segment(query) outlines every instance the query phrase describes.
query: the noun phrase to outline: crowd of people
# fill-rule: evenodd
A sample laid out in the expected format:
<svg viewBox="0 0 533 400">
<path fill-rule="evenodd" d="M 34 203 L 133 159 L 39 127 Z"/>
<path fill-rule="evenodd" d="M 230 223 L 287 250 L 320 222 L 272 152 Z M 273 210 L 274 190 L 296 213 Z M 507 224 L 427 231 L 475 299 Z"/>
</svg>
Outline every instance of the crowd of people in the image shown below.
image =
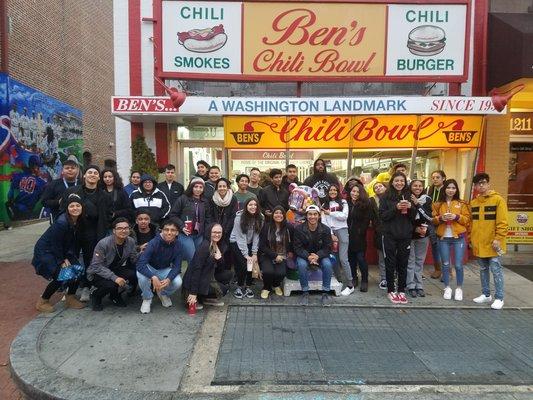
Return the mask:
<svg viewBox="0 0 533 400">
<path fill-rule="evenodd" d="M 327 172 L 325 160 L 319 159 L 314 162 L 313 173 L 303 182 L 318 193 L 317 201 L 294 208 L 290 200 L 291 192 L 300 185 L 296 165 L 288 165 L 285 171 L 274 168 L 269 171 L 269 184 L 261 185 L 261 171 L 256 168 L 235 178 L 235 192 L 218 167 L 199 160 L 196 173 L 185 189 L 176 179 L 176 167 L 170 164 L 166 166 L 162 183 L 139 171 L 132 171 L 129 184 L 124 186 L 117 170 L 88 166 L 82 176 L 75 161 L 65 161 L 62 177 L 49 183 L 43 194 L 43 204 L 51 209 L 51 225 L 36 244 L 32 265 L 49 283 L 36 306 L 40 312 L 52 312 L 51 296 L 58 290 L 64 290 L 66 307 L 83 308 L 89 300 L 93 311 L 102 311 L 105 296 L 117 307 L 126 307 L 125 297 L 135 296 L 140 289 L 142 298 L 141 313 L 149 313 L 155 294 L 165 308 L 172 305 L 171 296 L 180 289 L 183 303 L 197 308 L 224 305 L 223 298 L 231 289 L 233 297 L 244 299 L 255 298 L 254 279 L 262 279 L 261 299 L 283 295 L 283 283 L 289 268 L 297 272 L 302 293 L 300 305 L 309 305 L 310 278 L 322 280 L 321 303 L 325 306 L 332 304 L 329 294 L 333 275 L 343 284 L 342 296 L 351 296 L 357 287 L 363 293 L 368 291 L 369 277 L 366 255 L 369 245 L 377 249 L 380 279 L 378 284 L 393 304 L 407 304 L 407 297 L 424 297 L 423 265 L 430 245 L 435 267 L 431 277 L 443 281 L 443 299 L 463 301 L 463 265 L 468 239 L 473 255 L 479 259 L 482 293 L 472 301 L 491 304 L 492 309 L 502 309 L 504 302 L 503 277 L 500 255 L 504 252 L 507 229 L 507 210 L 505 200 L 490 188 L 490 178 L 485 172 L 474 175 L 473 182 L 477 195 L 470 203 L 461 198 L 458 183 L 440 170 L 432 172 L 429 188 L 421 179 L 407 179 L 407 165 L 398 164 L 365 186 L 359 178 L 349 178 L 343 187 L 335 175 Z M 303 217 L 297 222 L 287 220 L 289 205 Z M 494 302 L 490 288 L 490 271 L 494 278 Z M 188 267 L 182 272 L 183 260 Z"/>
</svg>

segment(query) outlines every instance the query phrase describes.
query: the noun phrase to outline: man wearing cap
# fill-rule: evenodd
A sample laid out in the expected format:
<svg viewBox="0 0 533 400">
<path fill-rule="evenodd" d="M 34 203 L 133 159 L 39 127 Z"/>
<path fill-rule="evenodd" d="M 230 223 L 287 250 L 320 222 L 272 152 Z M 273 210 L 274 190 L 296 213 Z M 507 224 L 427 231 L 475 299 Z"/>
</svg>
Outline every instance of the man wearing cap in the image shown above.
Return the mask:
<svg viewBox="0 0 533 400">
<path fill-rule="evenodd" d="M 60 212 L 60 202 L 64 192 L 69 188 L 78 185 L 79 166 L 74 159 L 67 159 L 63 164 L 61 177 L 48 183 L 42 197 L 42 204 L 50 210 L 51 213 L 50 224 L 56 219 Z"/>
<path fill-rule="evenodd" d="M 329 257 L 330 255 L 332 242 L 330 229 L 319 221 L 320 215 L 320 208 L 315 205 L 311 205 L 306 208 L 306 221 L 295 228 L 294 247 L 300 282 L 303 294 L 300 305 L 309 305 L 309 293 L 308 270 L 315 270 L 319 268 L 322 270 L 322 306 L 329 306 L 331 302 L 329 295 L 333 266 Z"/>
<path fill-rule="evenodd" d="M 141 177 L 141 182 L 139 187 L 137 190 L 133 191 L 130 197 L 132 208 L 135 212 L 141 210 L 146 211 L 150 216 L 151 222 L 157 225 L 168 215 L 171 207 L 166 195 L 156 187 L 157 183 L 154 178 L 146 174 Z"/>
</svg>

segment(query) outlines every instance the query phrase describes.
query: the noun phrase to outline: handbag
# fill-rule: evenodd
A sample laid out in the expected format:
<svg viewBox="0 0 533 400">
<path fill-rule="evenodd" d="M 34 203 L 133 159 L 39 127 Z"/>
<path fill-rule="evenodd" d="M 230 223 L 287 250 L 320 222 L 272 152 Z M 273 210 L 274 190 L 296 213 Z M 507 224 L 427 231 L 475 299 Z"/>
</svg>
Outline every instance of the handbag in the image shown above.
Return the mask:
<svg viewBox="0 0 533 400">
<path fill-rule="evenodd" d="M 79 279 L 83 273 L 84 272 L 84 268 L 82 265 L 78 264 L 71 264 L 71 265 L 63 267 L 61 267 L 57 278 L 57 281 L 62 282 L 71 281 L 75 281 Z"/>
<path fill-rule="evenodd" d="M 259 266 L 258 261 L 255 261 L 252 266 L 252 278 L 262 280 L 262 274 Z"/>
</svg>

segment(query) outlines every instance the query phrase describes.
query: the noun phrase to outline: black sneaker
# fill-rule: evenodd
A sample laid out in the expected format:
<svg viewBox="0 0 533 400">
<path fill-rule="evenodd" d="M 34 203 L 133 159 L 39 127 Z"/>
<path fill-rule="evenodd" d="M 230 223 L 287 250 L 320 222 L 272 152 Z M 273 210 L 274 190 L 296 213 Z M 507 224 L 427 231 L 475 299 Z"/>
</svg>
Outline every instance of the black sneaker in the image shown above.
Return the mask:
<svg viewBox="0 0 533 400">
<path fill-rule="evenodd" d="M 417 289 L 417 296 L 420 297 L 425 297 L 426 295 L 423 289 Z"/>
<path fill-rule="evenodd" d="M 240 287 L 237 287 L 234 292 L 233 295 L 234 297 L 238 299 L 242 299 L 243 297 L 244 296 L 242 291 Z"/>
<path fill-rule="evenodd" d="M 327 307 L 327 306 L 331 306 L 331 302 L 332 302 L 331 298 L 328 293 L 323 293 L 322 295 L 321 302 L 322 306 Z"/>
<path fill-rule="evenodd" d="M 354 276 L 353 277 L 353 287 L 356 288 L 357 288 L 357 287 L 359 284 L 359 279 L 357 275 L 356 275 Z"/>
<path fill-rule="evenodd" d="M 119 307 L 127 307 L 127 305 L 121 296 L 120 295 L 114 298 L 111 298 L 112 303 L 116 306 Z"/>
<path fill-rule="evenodd" d="M 368 292 L 368 282 L 366 281 L 361 281 L 360 287 L 360 291 L 363 292 Z"/>
<path fill-rule="evenodd" d="M 102 299 L 98 297 L 92 296 L 91 299 L 92 310 L 95 311 L 101 311 L 103 310 Z"/>
<path fill-rule="evenodd" d="M 417 290 L 415 289 L 409 289 L 409 294 L 412 298 L 416 298 L 417 296 Z"/>
<path fill-rule="evenodd" d="M 302 296 L 300 300 L 299 304 L 303 306 L 308 306 L 309 304 L 309 293 L 307 292 L 303 292 Z"/>
</svg>

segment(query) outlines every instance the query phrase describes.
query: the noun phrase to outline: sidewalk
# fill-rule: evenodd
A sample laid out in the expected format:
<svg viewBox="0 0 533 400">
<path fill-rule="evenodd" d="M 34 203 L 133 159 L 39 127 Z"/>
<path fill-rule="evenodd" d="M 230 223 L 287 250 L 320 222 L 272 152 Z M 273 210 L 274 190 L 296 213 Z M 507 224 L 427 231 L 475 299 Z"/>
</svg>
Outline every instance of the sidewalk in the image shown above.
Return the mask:
<svg viewBox="0 0 533 400">
<path fill-rule="evenodd" d="M 25 226 L 8 231 L 0 231 L 0 302 L 2 309 L 0 316 L 0 398 L 8 400 L 22 399 L 22 395 L 11 380 L 9 368 L 9 351 L 11 343 L 21 329 L 38 314 L 35 308 L 35 302 L 46 286 L 46 281 L 36 275 L 34 270 L 29 263 L 33 252 L 34 243 L 46 228 L 48 222 Z"/>
<path fill-rule="evenodd" d="M 119 309 L 106 302 L 104 312 L 96 313 L 89 309 L 65 311 L 59 303 L 54 314 L 34 317 L 33 305 L 47 282 L 35 275 L 28 261 L 11 263 L 0 263 L 0 300 L 10 308 L 5 319 L 1 319 L 3 359 L 7 361 L 7 347 L 19 329 L 28 322 L 12 343 L 10 360 L 17 384 L 28 398 L 51 399 L 231 399 L 312 399 L 316 398 L 399 399 L 529 399 L 533 398 L 533 301 L 531 294 L 533 283 L 509 270 L 505 271 L 506 297 L 505 309 L 499 312 L 474 304 L 470 299 L 479 293 L 479 277 L 475 264 L 465 267 L 464 302 L 443 301 L 440 281 L 425 279 L 427 298 L 409 299 L 408 306 L 391 306 L 383 290 L 377 289 L 377 269 L 371 266 L 369 293 L 356 292 L 346 298 L 335 298 L 331 308 L 319 307 L 319 296 L 311 296 L 311 307 L 296 307 L 300 295 L 262 300 L 238 300 L 226 295 L 227 306 L 200 310 L 195 317 L 188 316 L 177 295 L 173 300 L 176 306 L 166 310 L 155 299 L 152 314 L 139 314 L 140 301 L 136 299 L 125 309 Z M 10 245 L 0 248 L 0 260 L 24 256 L 28 260 L 35 240 L 45 228 L 47 224 L 30 227 L 25 231 L 0 232 L 1 243 L 9 234 Z M 21 398 L 7 378 L 7 367 L 1 367 L 2 399 Z M 462 368 L 459 375 L 467 377 L 458 383 L 451 370 L 440 370 L 434 359 L 445 359 Z M 392 370 L 382 367 L 391 359 L 376 351 L 385 339 L 389 354 L 395 354 Z M 459 355 L 452 353 L 454 337 L 444 333 L 453 328 L 455 335 L 462 335 Z M 468 363 L 470 359 L 487 366 L 486 371 L 478 372 Z M 399 366 L 409 374 L 400 375 L 393 370 Z M 293 340 L 305 340 L 302 346 L 290 345 Z M 497 359 L 486 348 L 497 348 Z M 447 321 L 439 334 L 438 321 Z M 364 375 L 371 365 L 377 372 Z M 308 372 L 302 375 L 294 374 L 300 369 Z M 445 350 L 441 356 L 433 352 Z M 431 266 L 424 274 L 429 276 Z"/>
</svg>

